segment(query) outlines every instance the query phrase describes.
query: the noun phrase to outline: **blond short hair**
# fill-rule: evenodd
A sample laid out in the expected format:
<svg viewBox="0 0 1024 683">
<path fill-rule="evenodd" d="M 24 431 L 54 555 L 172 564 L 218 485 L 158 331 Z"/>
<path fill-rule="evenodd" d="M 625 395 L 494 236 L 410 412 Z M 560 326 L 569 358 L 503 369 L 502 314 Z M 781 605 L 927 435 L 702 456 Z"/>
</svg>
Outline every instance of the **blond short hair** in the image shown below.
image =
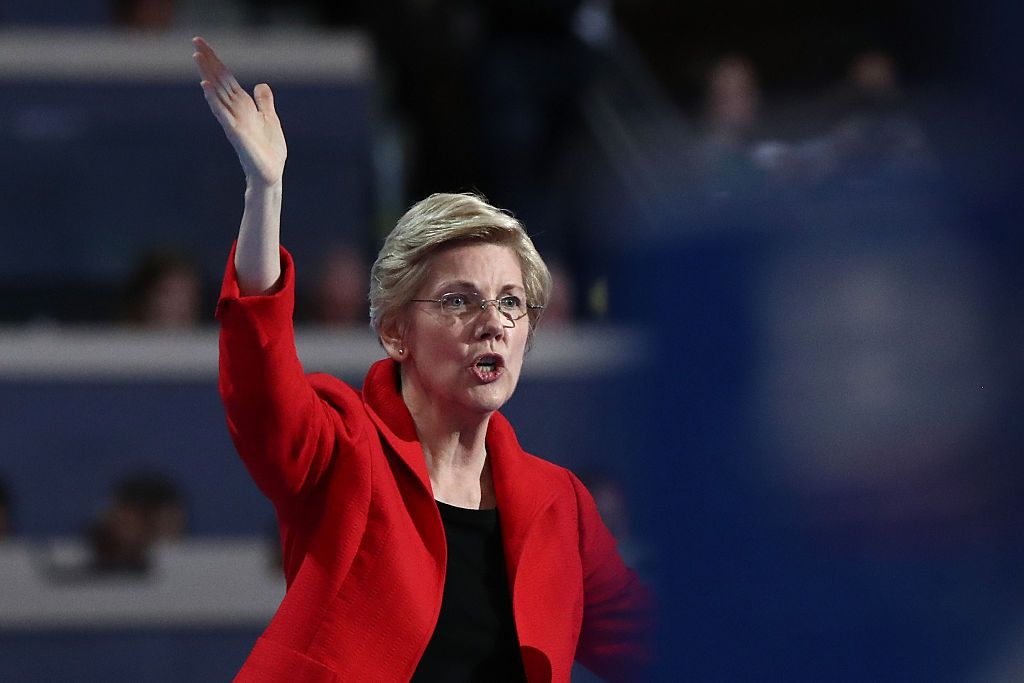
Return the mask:
<svg viewBox="0 0 1024 683">
<path fill-rule="evenodd" d="M 547 306 L 551 293 L 551 276 L 547 267 L 521 223 L 508 212 L 492 206 L 481 196 L 470 193 L 438 193 L 431 195 L 412 206 L 398 221 L 386 239 L 371 270 L 369 298 L 371 325 L 380 337 L 383 326 L 398 318 L 402 308 L 415 297 L 427 276 L 432 255 L 443 249 L 458 244 L 475 242 L 508 246 L 519 259 L 527 302 L 531 306 Z M 542 309 L 529 309 L 531 339 Z"/>
</svg>

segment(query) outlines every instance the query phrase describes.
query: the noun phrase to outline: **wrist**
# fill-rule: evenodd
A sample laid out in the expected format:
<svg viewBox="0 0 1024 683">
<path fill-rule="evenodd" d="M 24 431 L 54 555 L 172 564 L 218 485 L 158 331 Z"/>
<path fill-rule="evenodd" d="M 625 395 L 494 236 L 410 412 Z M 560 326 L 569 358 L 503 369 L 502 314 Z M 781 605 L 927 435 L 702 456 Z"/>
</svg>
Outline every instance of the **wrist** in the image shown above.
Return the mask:
<svg viewBox="0 0 1024 683">
<path fill-rule="evenodd" d="M 274 197 L 279 198 L 283 191 L 281 178 L 274 182 L 269 182 L 256 178 L 246 177 L 246 188 L 245 192 L 247 197 Z"/>
</svg>

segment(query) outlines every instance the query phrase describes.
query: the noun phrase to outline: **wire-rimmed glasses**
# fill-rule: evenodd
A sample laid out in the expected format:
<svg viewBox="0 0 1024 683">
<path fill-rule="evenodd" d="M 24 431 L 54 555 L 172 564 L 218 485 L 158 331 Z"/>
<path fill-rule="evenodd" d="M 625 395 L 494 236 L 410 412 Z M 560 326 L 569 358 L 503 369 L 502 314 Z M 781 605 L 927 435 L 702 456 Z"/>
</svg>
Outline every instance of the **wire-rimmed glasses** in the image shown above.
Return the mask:
<svg viewBox="0 0 1024 683">
<path fill-rule="evenodd" d="M 512 323 L 511 327 L 515 327 L 515 322 L 527 315 L 530 311 L 544 309 L 539 305 L 529 305 L 519 296 L 512 294 L 506 294 L 494 299 L 486 299 L 477 293 L 469 293 L 451 292 L 442 295 L 439 299 L 412 299 L 411 302 L 430 303 L 439 303 L 442 313 L 461 318 L 465 318 L 484 310 L 489 306 L 493 305 L 504 317 Z"/>
</svg>

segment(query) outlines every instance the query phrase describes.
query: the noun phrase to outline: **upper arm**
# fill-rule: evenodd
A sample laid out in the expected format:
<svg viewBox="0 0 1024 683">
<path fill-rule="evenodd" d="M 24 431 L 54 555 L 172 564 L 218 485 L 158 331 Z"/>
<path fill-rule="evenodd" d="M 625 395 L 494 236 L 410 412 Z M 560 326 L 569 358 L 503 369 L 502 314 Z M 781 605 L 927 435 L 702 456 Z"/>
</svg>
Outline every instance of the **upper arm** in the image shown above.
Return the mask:
<svg viewBox="0 0 1024 683">
<path fill-rule="evenodd" d="M 242 297 L 238 290 L 233 261 L 230 257 L 218 309 L 218 317 L 221 321 L 219 386 L 232 439 L 247 468 L 262 491 L 276 504 L 281 504 L 315 487 L 330 466 L 335 456 L 351 446 L 365 421 L 358 393 L 339 381 L 325 376 L 307 377 L 296 353 L 292 317 L 294 298 L 294 270 L 290 256 L 282 249 L 282 274 L 279 288 L 265 295 Z"/>
</svg>

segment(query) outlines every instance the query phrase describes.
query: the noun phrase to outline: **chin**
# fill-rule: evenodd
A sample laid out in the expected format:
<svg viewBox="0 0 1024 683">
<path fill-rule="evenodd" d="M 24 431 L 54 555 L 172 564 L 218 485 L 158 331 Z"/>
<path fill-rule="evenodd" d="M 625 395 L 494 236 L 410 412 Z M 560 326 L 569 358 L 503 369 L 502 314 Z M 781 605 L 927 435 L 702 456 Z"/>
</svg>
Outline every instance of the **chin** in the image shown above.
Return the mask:
<svg viewBox="0 0 1024 683">
<path fill-rule="evenodd" d="M 511 396 L 511 392 L 503 391 L 487 391 L 485 392 L 473 392 L 471 399 L 472 404 L 479 412 L 493 412 L 501 409 L 507 402 Z"/>
</svg>

